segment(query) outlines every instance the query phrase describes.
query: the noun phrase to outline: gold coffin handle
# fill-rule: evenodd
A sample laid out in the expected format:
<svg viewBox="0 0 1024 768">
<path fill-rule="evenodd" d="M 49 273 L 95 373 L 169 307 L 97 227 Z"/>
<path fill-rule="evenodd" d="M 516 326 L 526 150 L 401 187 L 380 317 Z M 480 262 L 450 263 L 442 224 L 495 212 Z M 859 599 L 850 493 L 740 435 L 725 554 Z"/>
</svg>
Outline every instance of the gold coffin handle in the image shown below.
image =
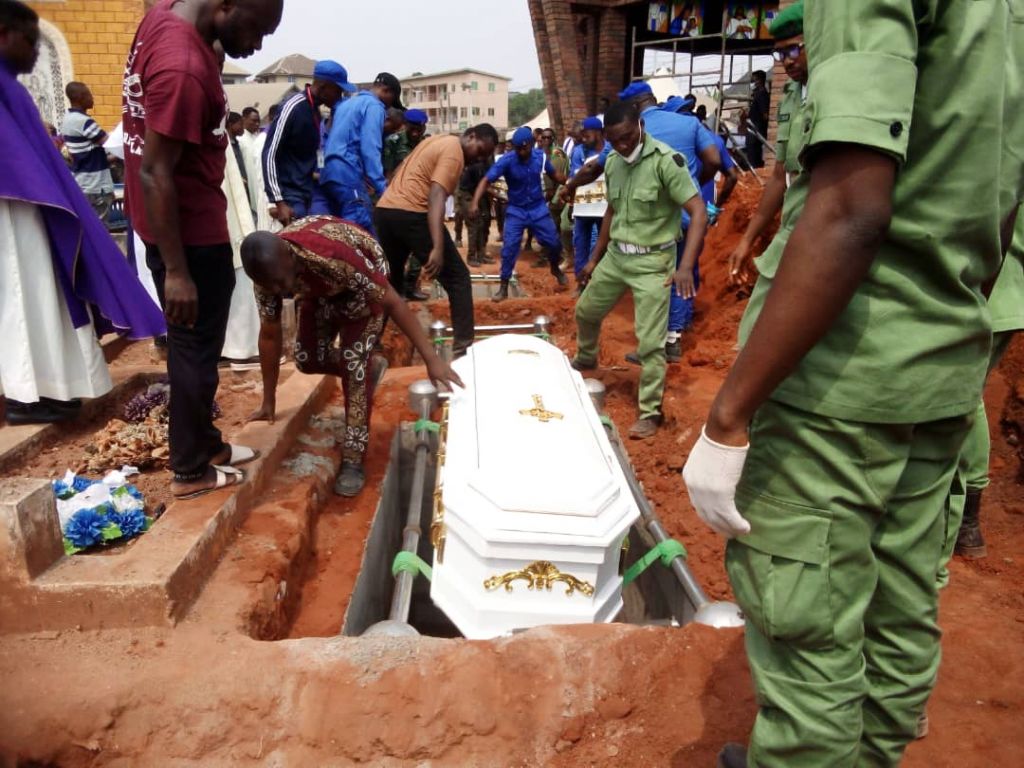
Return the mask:
<svg viewBox="0 0 1024 768">
<path fill-rule="evenodd" d="M 536 561 L 517 571 L 511 571 L 501 575 L 495 575 L 485 580 L 483 584 L 486 590 L 491 591 L 503 585 L 506 592 L 513 592 L 513 581 L 522 580 L 527 581 L 527 588 L 531 590 L 545 590 L 550 591 L 555 582 L 560 582 L 566 585 L 566 596 L 570 596 L 577 591 L 586 596 L 592 596 L 595 592 L 593 585 L 570 574 L 561 572 L 554 564 L 548 561 Z"/>
</svg>

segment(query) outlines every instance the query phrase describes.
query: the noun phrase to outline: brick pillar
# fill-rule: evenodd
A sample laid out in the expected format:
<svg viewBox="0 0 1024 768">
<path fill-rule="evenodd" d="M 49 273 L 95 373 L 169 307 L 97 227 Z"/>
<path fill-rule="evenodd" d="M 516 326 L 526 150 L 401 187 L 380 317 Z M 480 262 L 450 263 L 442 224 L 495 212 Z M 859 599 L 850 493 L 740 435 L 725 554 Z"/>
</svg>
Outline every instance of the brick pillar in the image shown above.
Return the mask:
<svg viewBox="0 0 1024 768">
<path fill-rule="evenodd" d="M 772 84 L 768 132 L 767 137 L 770 143 L 774 147 L 777 138 L 778 124 L 777 120 L 778 106 L 782 98 L 783 90 L 789 79 L 782 64 L 775 62 L 772 74 Z M 775 155 L 767 150 L 764 154 L 766 168 L 770 170 L 775 166 Z M 797 0 L 780 0 L 780 9 L 793 4 Z"/>
<path fill-rule="evenodd" d="M 553 67 L 553 91 L 546 80 L 546 97 L 552 126 L 558 134 L 563 134 L 567 123 L 586 116 L 583 81 L 583 63 L 580 59 L 573 20 L 572 5 L 569 0 L 541 0 L 542 13 L 547 33 L 547 42 Z"/>
<path fill-rule="evenodd" d="M 588 103 L 591 113 L 596 112 L 599 99 L 605 97 L 614 102 L 617 92 L 623 88 L 629 77 L 627 69 L 630 65 L 630 41 L 628 37 L 625 12 L 620 8 L 604 8 L 601 14 L 599 23 L 598 40 L 597 74 L 595 92 L 589 95 Z"/>
<path fill-rule="evenodd" d="M 544 91 L 553 126 L 556 122 L 556 110 L 560 106 L 557 102 L 557 88 L 554 63 L 546 25 L 545 14 L 543 7 L 543 0 L 528 0 L 528 4 L 534 31 L 535 42 L 541 71 Z"/>
</svg>

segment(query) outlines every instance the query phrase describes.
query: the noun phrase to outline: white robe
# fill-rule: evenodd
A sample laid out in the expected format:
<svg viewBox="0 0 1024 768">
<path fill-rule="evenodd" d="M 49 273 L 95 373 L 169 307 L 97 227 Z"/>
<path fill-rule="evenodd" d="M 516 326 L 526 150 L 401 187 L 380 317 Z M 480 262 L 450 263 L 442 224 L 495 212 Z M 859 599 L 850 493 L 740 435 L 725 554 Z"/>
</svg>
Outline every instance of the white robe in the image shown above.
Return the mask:
<svg viewBox="0 0 1024 768">
<path fill-rule="evenodd" d="M 44 397 L 60 400 L 97 397 L 110 391 L 113 384 L 92 324 L 75 329 L 50 256 L 50 244 L 42 215 L 37 205 L 0 198 L 0 393 L 20 402 L 33 403 Z"/>
<path fill-rule="evenodd" d="M 266 134 L 261 132 L 254 136 L 246 131 L 238 138 L 241 148 L 247 171 L 251 207 L 256 214 L 256 230 L 276 232 L 282 229 L 281 225 L 269 215 L 270 202 L 267 197 L 265 189 L 262 161 L 262 155 L 266 140 Z"/>
<path fill-rule="evenodd" d="M 242 267 L 240 252 L 242 240 L 254 231 L 254 224 L 245 185 L 233 151 L 229 146 L 222 189 L 227 199 L 227 219 L 229 235 L 233 252 L 235 271 L 235 282 L 222 356 L 233 359 L 244 360 L 258 355 L 259 318 L 252 282 Z"/>
</svg>

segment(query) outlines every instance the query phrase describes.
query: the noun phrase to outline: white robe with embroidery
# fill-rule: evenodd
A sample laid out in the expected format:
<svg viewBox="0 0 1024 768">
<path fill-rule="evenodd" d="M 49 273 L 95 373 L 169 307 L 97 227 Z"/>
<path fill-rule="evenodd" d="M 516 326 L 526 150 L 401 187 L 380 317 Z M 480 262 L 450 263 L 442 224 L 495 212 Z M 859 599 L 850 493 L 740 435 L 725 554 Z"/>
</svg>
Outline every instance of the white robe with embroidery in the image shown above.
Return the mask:
<svg viewBox="0 0 1024 768">
<path fill-rule="evenodd" d="M 235 282 L 222 356 L 233 359 L 244 360 L 258 355 L 259 318 L 252 282 L 242 267 L 240 252 L 242 240 L 254 231 L 254 224 L 245 185 L 233 151 L 229 147 L 222 189 L 227 199 L 227 220 L 235 267 Z"/>
</svg>

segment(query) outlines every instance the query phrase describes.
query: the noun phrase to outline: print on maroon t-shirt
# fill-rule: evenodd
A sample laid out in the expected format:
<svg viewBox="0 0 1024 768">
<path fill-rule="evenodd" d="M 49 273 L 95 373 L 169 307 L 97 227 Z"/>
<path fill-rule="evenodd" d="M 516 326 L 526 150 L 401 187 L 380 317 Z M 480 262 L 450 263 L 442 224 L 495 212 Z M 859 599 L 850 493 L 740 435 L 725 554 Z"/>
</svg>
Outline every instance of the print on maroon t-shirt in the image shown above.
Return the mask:
<svg viewBox="0 0 1024 768">
<path fill-rule="evenodd" d="M 229 242 L 226 214 L 226 199 L 221 189 L 228 141 L 226 130 L 226 101 L 217 57 L 195 28 L 170 10 L 175 0 L 165 0 L 146 15 L 139 27 L 126 64 L 123 88 L 123 114 L 126 202 L 132 225 L 144 241 L 152 244 L 154 239 L 143 204 L 140 170 L 146 128 L 186 144 L 174 174 L 178 198 L 180 228 L 183 245 L 215 245 Z"/>
</svg>

